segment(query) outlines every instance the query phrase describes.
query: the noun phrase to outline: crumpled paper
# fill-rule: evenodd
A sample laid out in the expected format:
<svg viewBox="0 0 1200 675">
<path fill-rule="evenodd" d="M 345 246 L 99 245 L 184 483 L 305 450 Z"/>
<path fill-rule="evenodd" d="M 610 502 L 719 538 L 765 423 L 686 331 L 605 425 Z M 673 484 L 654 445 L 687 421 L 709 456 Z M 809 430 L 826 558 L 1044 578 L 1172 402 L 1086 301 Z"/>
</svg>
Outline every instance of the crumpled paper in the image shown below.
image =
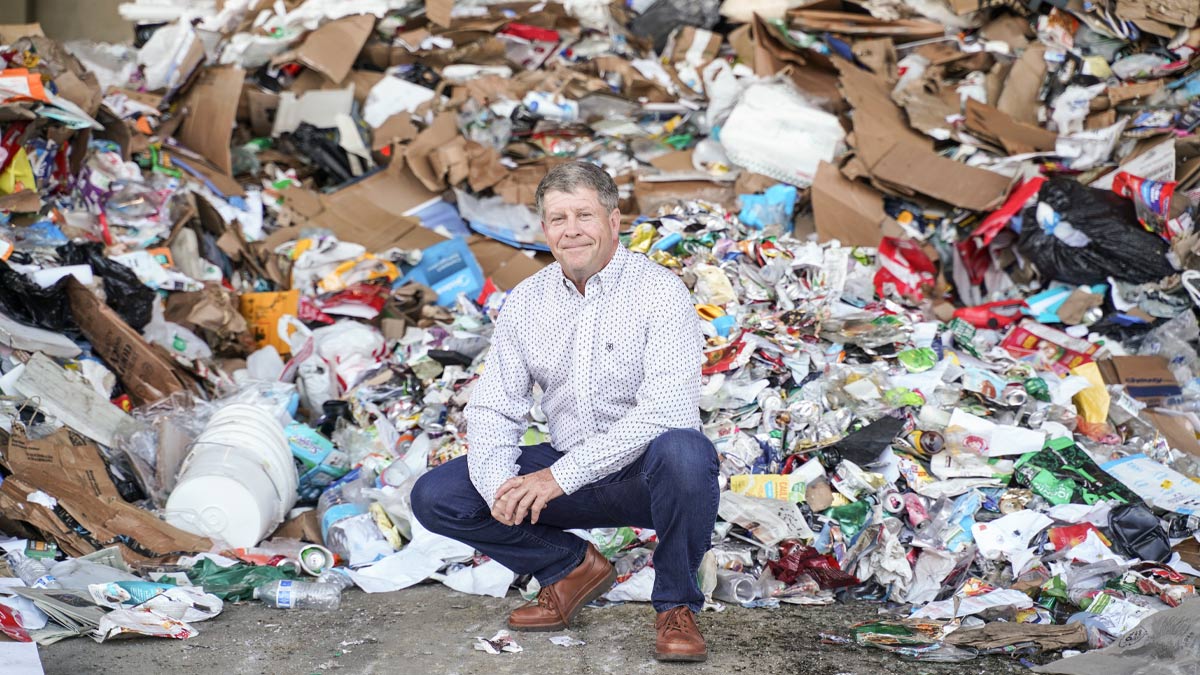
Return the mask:
<svg viewBox="0 0 1200 675">
<path fill-rule="evenodd" d="M 488 639 L 477 637 L 474 646 L 474 650 L 483 651 L 489 654 L 497 655 L 503 652 L 512 653 L 519 653 L 523 651 L 522 647 L 516 643 L 507 630 L 499 630 L 492 638 Z"/>
</svg>

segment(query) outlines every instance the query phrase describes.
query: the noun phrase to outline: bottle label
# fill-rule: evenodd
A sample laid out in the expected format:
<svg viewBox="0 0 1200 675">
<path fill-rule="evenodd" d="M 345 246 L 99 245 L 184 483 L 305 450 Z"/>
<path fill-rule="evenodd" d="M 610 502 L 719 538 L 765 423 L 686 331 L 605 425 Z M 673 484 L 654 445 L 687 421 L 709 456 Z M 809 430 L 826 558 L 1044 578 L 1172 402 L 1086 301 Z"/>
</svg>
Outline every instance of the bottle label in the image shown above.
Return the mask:
<svg viewBox="0 0 1200 675">
<path fill-rule="evenodd" d="M 282 580 L 277 591 L 276 605 L 280 608 L 290 609 L 294 607 L 294 597 L 293 582 L 289 580 Z"/>
</svg>

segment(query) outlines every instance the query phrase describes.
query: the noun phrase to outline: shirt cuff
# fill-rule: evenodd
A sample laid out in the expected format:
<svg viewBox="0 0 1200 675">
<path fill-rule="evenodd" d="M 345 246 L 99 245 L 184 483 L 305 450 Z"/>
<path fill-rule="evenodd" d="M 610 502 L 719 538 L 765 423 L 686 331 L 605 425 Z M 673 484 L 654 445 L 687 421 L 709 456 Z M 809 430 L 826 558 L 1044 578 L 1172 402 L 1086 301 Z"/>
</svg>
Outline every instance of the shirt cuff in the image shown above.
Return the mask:
<svg viewBox="0 0 1200 675">
<path fill-rule="evenodd" d="M 568 495 L 573 493 L 592 481 L 587 478 L 588 472 L 578 464 L 573 455 L 569 453 L 563 455 L 549 467 L 552 475 L 563 492 Z"/>
</svg>

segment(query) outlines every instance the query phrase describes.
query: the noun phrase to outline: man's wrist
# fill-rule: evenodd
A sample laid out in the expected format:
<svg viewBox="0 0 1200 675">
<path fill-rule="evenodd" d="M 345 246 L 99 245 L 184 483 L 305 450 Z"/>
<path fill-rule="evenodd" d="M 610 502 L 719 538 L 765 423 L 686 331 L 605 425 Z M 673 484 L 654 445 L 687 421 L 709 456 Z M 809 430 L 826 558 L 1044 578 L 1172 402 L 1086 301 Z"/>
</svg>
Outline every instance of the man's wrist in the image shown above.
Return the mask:
<svg viewBox="0 0 1200 675">
<path fill-rule="evenodd" d="M 568 460 L 569 455 L 565 455 L 548 468 L 550 474 L 564 495 L 571 494 L 581 486 L 574 483 L 570 478 L 571 473 L 578 473 L 578 468 L 575 466 L 573 461 Z"/>
</svg>

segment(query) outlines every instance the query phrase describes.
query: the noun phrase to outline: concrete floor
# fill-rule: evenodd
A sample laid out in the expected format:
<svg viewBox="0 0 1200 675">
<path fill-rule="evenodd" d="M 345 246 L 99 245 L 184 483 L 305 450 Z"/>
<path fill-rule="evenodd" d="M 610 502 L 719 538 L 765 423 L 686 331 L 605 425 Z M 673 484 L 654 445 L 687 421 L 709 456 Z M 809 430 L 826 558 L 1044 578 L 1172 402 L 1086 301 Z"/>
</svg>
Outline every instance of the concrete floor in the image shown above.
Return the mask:
<svg viewBox="0 0 1200 675">
<path fill-rule="evenodd" d="M 880 650 L 821 644 L 818 632 L 845 634 L 848 626 L 876 616 L 876 606 L 864 604 L 749 610 L 734 606 L 721 613 L 705 612 L 699 622 L 709 644 L 710 658 L 705 664 L 658 664 L 653 658 L 653 611 L 647 603 L 583 609 L 575 629 L 561 633 L 515 633 L 523 653 L 491 655 L 472 649 L 475 636 L 490 637 L 504 626 L 505 613 L 521 603 L 514 591 L 505 599 L 464 595 L 433 583 L 394 593 L 369 595 L 353 590 L 346 593 L 341 609 L 332 613 L 272 610 L 252 603 L 229 605 L 217 619 L 195 624 L 201 635 L 186 641 L 135 639 L 99 644 L 87 639 L 68 640 L 40 649 L 46 675 L 132 675 L 170 673 L 327 674 L 362 675 L 378 673 L 448 674 L 569 673 L 769 673 L 773 675 L 910 675 L 931 674 L 1012 675 L 1029 672 L 1018 663 L 995 656 L 957 664 L 908 662 Z M 548 636 L 566 634 L 586 642 L 586 646 L 562 647 L 550 643 Z"/>
</svg>

